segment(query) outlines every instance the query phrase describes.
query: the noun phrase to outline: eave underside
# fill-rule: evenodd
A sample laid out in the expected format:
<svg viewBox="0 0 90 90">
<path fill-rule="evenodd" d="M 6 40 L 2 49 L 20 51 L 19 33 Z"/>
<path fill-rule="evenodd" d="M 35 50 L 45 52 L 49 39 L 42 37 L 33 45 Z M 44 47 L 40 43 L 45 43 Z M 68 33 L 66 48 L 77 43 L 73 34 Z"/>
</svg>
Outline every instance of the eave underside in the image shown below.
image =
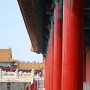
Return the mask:
<svg viewBox="0 0 90 90">
<path fill-rule="evenodd" d="M 27 28 L 27 30 L 29 34 L 32 44 L 33 48 L 35 52 L 41 53 L 45 54 L 43 53 L 47 51 L 43 51 L 45 50 L 43 49 L 45 45 L 45 41 L 44 39 L 45 33 L 44 33 L 46 26 L 45 26 L 47 23 L 45 19 L 46 19 L 45 17 L 46 13 L 46 9 L 50 9 L 51 8 L 47 8 L 46 1 L 48 0 L 18 0 L 22 14 Z M 90 22 L 90 4 L 89 6 L 90 0 L 84 0 L 84 34 L 85 46 L 90 46 L 90 24 L 89 26 Z M 48 40 L 46 43 L 47 45 Z"/>
</svg>

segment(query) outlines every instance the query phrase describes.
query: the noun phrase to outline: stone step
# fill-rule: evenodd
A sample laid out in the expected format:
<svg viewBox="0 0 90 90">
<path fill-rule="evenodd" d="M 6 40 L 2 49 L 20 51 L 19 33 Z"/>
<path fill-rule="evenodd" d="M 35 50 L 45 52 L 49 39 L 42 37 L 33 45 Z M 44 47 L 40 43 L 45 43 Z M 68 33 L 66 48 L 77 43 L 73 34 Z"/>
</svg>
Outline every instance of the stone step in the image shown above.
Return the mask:
<svg viewBox="0 0 90 90">
<path fill-rule="evenodd" d="M 38 78 L 34 80 L 38 81 L 37 82 L 37 90 L 45 90 L 44 87 L 44 78 Z"/>
<path fill-rule="evenodd" d="M 44 88 L 44 81 L 37 81 L 37 87 L 40 88 Z"/>
<path fill-rule="evenodd" d="M 36 90 L 46 90 L 43 88 L 39 88 Z"/>
</svg>

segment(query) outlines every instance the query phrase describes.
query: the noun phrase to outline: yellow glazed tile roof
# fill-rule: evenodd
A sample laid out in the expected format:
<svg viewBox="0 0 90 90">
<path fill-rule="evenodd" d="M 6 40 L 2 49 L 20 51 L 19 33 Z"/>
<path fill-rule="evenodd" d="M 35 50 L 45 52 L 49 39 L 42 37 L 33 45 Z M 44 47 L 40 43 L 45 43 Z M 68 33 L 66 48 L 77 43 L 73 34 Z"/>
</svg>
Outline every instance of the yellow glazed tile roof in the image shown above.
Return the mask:
<svg viewBox="0 0 90 90">
<path fill-rule="evenodd" d="M 11 49 L 0 49 L 0 62 L 15 62 L 15 60 L 10 58 L 12 58 L 12 53 Z"/>
<path fill-rule="evenodd" d="M 33 69 L 38 70 L 42 70 L 43 68 L 43 64 L 32 63 L 28 62 L 18 62 L 18 69 L 21 70 L 29 70 Z"/>
<path fill-rule="evenodd" d="M 11 49 L 0 49 L 0 60 L 3 59 L 7 59 L 11 58 Z"/>
<path fill-rule="evenodd" d="M 0 62 L 17 62 L 13 59 L 1 59 Z"/>
</svg>

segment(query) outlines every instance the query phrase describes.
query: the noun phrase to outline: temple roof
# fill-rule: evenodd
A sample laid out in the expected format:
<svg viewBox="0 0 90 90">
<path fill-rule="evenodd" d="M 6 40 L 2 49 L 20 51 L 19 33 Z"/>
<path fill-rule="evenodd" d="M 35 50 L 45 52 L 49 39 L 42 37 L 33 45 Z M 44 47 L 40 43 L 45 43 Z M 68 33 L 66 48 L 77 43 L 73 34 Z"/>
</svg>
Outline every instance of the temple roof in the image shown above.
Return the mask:
<svg viewBox="0 0 90 90">
<path fill-rule="evenodd" d="M 13 59 L 0 59 L 0 63 L 4 62 L 5 63 L 17 62 Z"/>
<path fill-rule="evenodd" d="M 45 6 L 47 6 L 45 4 L 46 0 L 18 0 L 19 6 L 20 6 L 20 10 L 21 10 L 24 21 L 29 35 L 31 40 L 32 46 L 34 51 L 38 53 L 42 53 L 43 51 L 43 39 L 44 31 L 43 33 L 44 29 L 44 25 L 45 21 L 44 23 L 45 19 L 44 21 L 45 17 L 45 8 L 46 10 Z"/>
<path fill-rule="evenodd" d="M 16 60 L 12 59 L 12 53 L 11 49 L 0 49 L 0 62 L 16 62 L 14 61 Z"/>
<path fill-rule="evenodd" d="M 21 10 L 24 21 L 27 28 L 27 30 L 29 34 L 32 44 L 33 48 L 34 51 L 38 53 L 43 53 L 44 55 L 44 46 L 47 45 L 48 39 L 50 38 L 45 38 L 45 39 L 43 38 L 48 36 L 45 36 L 45 28 L 48 28 L 44 26 L 46 25 L 44 24 L 49 24 L 45 21 L 47 21 L 45 17 L 46 13 L 50 13 L 46 11 L 51 9 L 49 2 L 53 0 L 19 0 L 18 1 L 20 7 L 20 11 Z M 90 46 L 90 24 L 89 26 L 90 22 L 90 4 L 89 6 L 90 0 L 84 0 L 84 38 L 85 42 L 84 45 L 86 46 Z M 48 3 L 49 5 L 46 4 Z"/>
<path fill-rule="evenodd" d="M 26 62 L 17 62 L 18 68 L 20 70 L 30 70 L 34 69 L 35 70 L 42 70 L 43 68 L 43 64 L 34 63 Z"/>
<path fill-rule="evenodd" d="M 0 60 L 3 59 L 10 59 L 12 57 L 11 54 L 11 49 L 0 49 Z"/>
</svg>

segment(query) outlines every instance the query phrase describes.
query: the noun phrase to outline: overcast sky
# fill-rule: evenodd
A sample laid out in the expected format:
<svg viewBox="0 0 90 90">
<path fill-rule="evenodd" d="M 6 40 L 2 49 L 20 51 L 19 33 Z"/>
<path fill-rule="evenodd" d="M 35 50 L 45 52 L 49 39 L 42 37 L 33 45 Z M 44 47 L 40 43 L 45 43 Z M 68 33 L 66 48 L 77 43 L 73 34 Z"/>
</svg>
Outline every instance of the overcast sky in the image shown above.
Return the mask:
<svg viewBox="0 0 90 90">
<path fill-rule="evenodd" d="M 20 11 L 19 6 L 17 2 L 17 0 L 1 0 L 0 5 L 0 48 L 11 48 L 13 57 L 14 59 L 24 61 L 40 61 L 41 63 L 42 59 L 43 59 L 41 54 L 39 54 L 39 55 L 30 51 L 31 44 L 30 41 L 28 34 L 26 30 L 26 27 L 25 27 L 23 19 Z"/>
</svg>

